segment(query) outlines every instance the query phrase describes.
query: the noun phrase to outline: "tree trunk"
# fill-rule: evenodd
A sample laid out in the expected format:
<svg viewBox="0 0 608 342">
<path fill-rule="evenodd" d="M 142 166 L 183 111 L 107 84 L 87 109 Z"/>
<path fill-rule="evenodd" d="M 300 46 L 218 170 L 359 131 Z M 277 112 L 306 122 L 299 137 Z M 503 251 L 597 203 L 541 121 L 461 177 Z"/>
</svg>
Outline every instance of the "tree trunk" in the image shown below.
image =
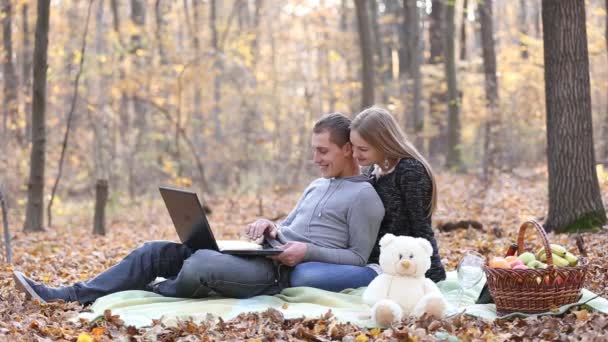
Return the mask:
<svg viewBox="0 0 608 342">
<path fill-rule="evenodd" d="M 8 138 L 8 122 L 10 119 L 10 131 L 16 134 L 17 138 L 21 141 L 21 135 L 17 127 L 18 119 L 18 85 L 16 72 L 13 62 L 12 39 L 12 9 L 11 0 L 2 0 L 2 13 L 5 17 L 2 19 L 3 35 L 3 46 L 4 50 L 3 66 L 4 90 L 3 95 L 3 112 L 2 133 Z"/>
<path fill-rule="evenodd" d="M 585 0 L 560 1 L 542 0 L 542 9 L 546 103 L 547 113 L 547 153 L 549 184 L 549 210 L 545 226 L 548 231 L 565 232 L 596 229 L 606 223 L 606 215 L 602 202 L 595 165 L 593 141 L 588 51 L 585 17 Z"/>
<path fill-rule="evenodd" d="M 103 179 L 99 179 L 96 183 L 96 196 L 94 216 L 94 221 L 93 234 L 102 236 L 106 234 L 105 223 L 105 210 L 107 202 L 108 196 L 108 184 L 107 180 Z"/>
<path fill-rule="evenodd" d="M 457 86 L 454 42 L 455 30 L 454 20 L 455 14 L 455 5 L 452 1 L 445 5 L 445 21 L 444 40 L 445 72 L 448 88 L 448 96 L 447 101 L 448 111 L 447 144 L 446 167 L 458 171 L 463 170 L 464 166 L 461 161 L 460 122 L 459 112 L 460 106 L 460 98 Z"/>
<path fill-rule="evenodd" d="M 163 5 L 161 0 L 156 0 L 155 3 L 155 22 L 156 20 L 155 37 L 157 42 L 158 52 L 160 59 L 160 64 L 164 65 L 168 64 L 167 56 L 165 51 L 163 37 L 166 35 L 165 30 L 166 23 L 164 19 L 164 10 Z"/>
<path fill-rule="evenodd" d="M 490 173 L 496 164 L 496 156 L 498 149 L 499 140 L 495 133 L 499 131 L 500 119 L 500 112 L 498 109 L 498 88 L 496 72 L 496 60 L 493 31 L 493 20 L 492 1 L 484 1 L 479 4 L 479 17 L 481 29 L 482 50 L 485 79 L 485 87 L 487 116 L 485 122 L 484 133 L 483 158 L 483 176 L 484 180 L 488 179 Z"/>
<path fill-rule="evenodd" d="M 8 264 L 12 264 L 12 253 L 11 240 L 8 222 L 8 215 L 6 203 L 2 191 L 0 191 L 0 208 L 2 211 L 2 216 L 4 243 L 5 259 Z"/>
<path fill-rule="evenodd" d="M 210 17 L 211 45 L 214 52 L 213 85 L 214 83 L 213 94 L 213 109 L 212 114 L 215 126 L 215 138 L 218 143 L 222 141 L 223 137 L 221 119 L 221 89 L 222 85 L 221 78 L 222 67 L 221 58 L 222 58 L 221 47 L 219 46 L 217 18 L 217 0 L 210 0 Z"/>
<path fill-rule="evenodd" d="M 603 120 L 602 140 L 603 142 L 602 164 L 606 167 L 608 167 L 608 109 L 607 107 L 605 116 Z M 608 15 L 605 18 L 605 38 L 606 48 L 608 51 Z M 605 10 L 608 13 L 608 0 L 605 0 Z M 608 102 L 607 105 L 608 108 Z"/>
<path fill-rule="evenodd" d="M 527 44 L 525 40 L 528 34 L 527 11 L 527 0 L 520 0 L 519 5 L 519 10 L 518 17 L 520 37 L 519 39 L 520 55 L 522 59 L 528 59 L 528 48 Z"/>
<path fill-rule="evenodd" d="M 420 11 L 415 2 L 407 0 L 403 0 L 404 13 L 404 30 L 407 30 L 409 59 L 410 62 L 408 74 L 413 78 L 413 100 L 409 115 L 410 119 L 406 121 L 406 131 L 413 134 L 412 138 L 416 145 L 420 148 L 422 147 L 421 135 L 424 127 L 424 119 L 421 107 L 422 93 L 422 77 L 421 73 L 422 55 L 422 44 L 420 24 Z"/>
<path fill-rule="evenodd" d="M 136 166 L 138 162 L 138 157 L 147 128 L 147 117 L 144 105 L 139 99 L 137 95 L 132 93 L 130 97 L 133 106 L 134 114 L 134 128 L 135 140 L 132 144 L 131 151 L 128 157 L 128 186 L 130 198 L 133 200 L 137 194 L 138 180 L 138 173 L 136 173 Z M 138 72 L 143 72 L 146 63 L 145 56 L 139 56 L 138 51 L 144 49 L 143 40 L 143 35 L 145 32 L 146 10 L 145 2 L 142 0 L 131 0 L 131 14 L 130 18 L 136 29 L 130 38 L 131 42 L 130 50 L 131 58 L 135 59 L 135 70 Z"/>
<path fill-rule="evenodd" d="M 447 142 L 445 116 L 443 106 L 446 101 L 447 95 L 443 89 L 445 89 L 443 82 L 445 82 L 445 78 L 430 77 L 434 85 L 430 87 L 429 102 L 429 116 L 431 125 L 435 128 L 436 134 L 429 139 L 427 156 L 428 154 L 431 163 L 439 165 L 441 159 L 445 154 Z M 445 7 L 441 0 L 432 0 L 432 11 L 430 15 L 429 34 L 429 56 L 428 63 L 434 65 L 444 62 L 443 51 L 443 14 Z"/>
<path fill-rule="evenodd" d="M 466 60 L 466 28 L 468 9 L 468 0 L 464 0 L 462 10 L 463 8 L 462 14 L 462 18 L 460 34 L 460 60 L 462 61 Z M 487 0 L 479 3 L 478 6 L 482 6 L 483 3 L 488 2 L 492 2 L 491 0 Z"/>
<path fill-rule="evenodd" d="M 347 4 L 348 0 L 342 0 L 340 8 L 340 31 L 344 37 L 350 32 L 351 27 L 348 13 L 348 6 Z M 347 84 L 351 84 L 355 78 L 353 68 L 354 70 L 353 64 L 348 56 L 348 48 L 340 52 L 344 57 L 346 65 L 346 73 L 344 82 Z M 350 85 L 348 88 L 348 102 L 350 105 L 350 111 L 354 113 L 358 111 L 359 108 L 355 105 L 356 101 L 356 94 L 353 89 Z"/>
<path fill-rule="evenodd" d="M 32 82 L 32 53 L 30 45 L 30 35 L 28 15 L 29 4 L 24 3 L 22 7 L 22 58 L 23 62 L 22 69 L 22 89 L 24 106 L 25 124 L 24 140 L 26 144 L 31 141 L 31 114 L 32 108 L 31 93 L 30 93 Z"/>
<path fill-rule="evenodd" d="M 355 4 L 357 15 L 360 49 L 362 64 L 362 88 L 361 109 L 369 107 L 374 104 L 374 74 L 371 30 L 367 2 L 366 0 L 355 0 Z"/>
<path fill-rule="evenodd" d="M 437 63 L 442 62 L 443 54 L 443 32 L 442 23 L 443 13 L 445 10 L 445 6 L 443 3 L 444 0 L 432 0 L 432 11 L 430 15 L 429 36 L 430 47 L 429 62 L 432 63 Z"/>
<path fill-rule="evenodd" d="M 388 103 L 388 92 L 386 88 L 388 84 L 387 71 L 389 69 L 386 63 L 384 44 L 380 31 L 379 18 L 380 15 L 377 2 L 375 1 L 370 1 L 371 19 L 373 34 L 374 49 L 376 53 L 376 71 L 379 78 L 377 83 L 381 92 L 382 102 L 384 104 Z M 329 111 L 333 113 L 333 110 Z"/>
<path fill-rule="evenodd" d="M 50 0 L 38 0 L 36 28 L 34 51 L 33 101 L 32 116 L 32 146 L 30 158 L 30 172 L 28 186 L 28 197 L 25 222 L 24 227 L 25 231 L 44 231 L 43 206 L 46 132 L 45 127 L 45 109 L 46 105 L 47 57 L 48 44 Z"/>
</svg>

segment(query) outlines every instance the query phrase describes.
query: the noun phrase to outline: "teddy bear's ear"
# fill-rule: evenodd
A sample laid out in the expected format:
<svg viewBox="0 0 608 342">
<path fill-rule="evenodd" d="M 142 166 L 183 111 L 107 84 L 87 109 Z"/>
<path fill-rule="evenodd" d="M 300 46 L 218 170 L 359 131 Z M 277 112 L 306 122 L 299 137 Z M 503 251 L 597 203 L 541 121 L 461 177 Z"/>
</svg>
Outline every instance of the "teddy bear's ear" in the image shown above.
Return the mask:
<svg viewBox="0 0 608 342">
<path fill-rule="evenodd" d="M 379 243 L 380 247 L 385 247 L 389 244 L 396 239 L 396 236 L 392 234 L 388 233 L 387 233 L 380 239 Z"/>
<path fill-rule="evenodd" d="M 423 238 L 416 238 L 424 250 L 426 252 L 430 255 L 434 254 L 433 253 L 433 249 L 431 244 L 427 239 Z"/>
</svg>

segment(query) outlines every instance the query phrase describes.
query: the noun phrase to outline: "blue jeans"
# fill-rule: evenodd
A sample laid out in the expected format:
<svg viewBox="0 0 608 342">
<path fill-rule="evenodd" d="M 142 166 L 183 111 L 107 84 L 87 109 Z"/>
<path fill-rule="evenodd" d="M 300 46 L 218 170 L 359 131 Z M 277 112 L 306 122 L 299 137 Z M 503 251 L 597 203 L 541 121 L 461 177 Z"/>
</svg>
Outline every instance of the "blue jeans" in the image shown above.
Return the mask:
<svg viewBox="0 0 608 342">
<path fill-rule="evenodd" d="M 199 298 L 208 296 L 213 292 L 227 297 L 242 298 L 265 294 L 270 295 L 278 293 L 288 285 L 289 267 L 275 264 L 271 259 L 263 257 L 240 257 L 224 254 L 210 250 L 193 250 L 182 244 L 164 241 L 156 241 L 146 243 L 132 252 L 120 262 L 92 279 L 70 286 L 48 291 L 58 299 L 63 299 L 67 301 L 77 301 L 84 304 L 93 302 L 98 298 L 117 291 L 150 289 L 146 286 L 158 277 L 169 278 L 155 286 L 153 291 L 165 296 L 188 298 Z"/>
<path fill-rule="evenodd" d="M 317 288 L 330 291 L 338 292 L 348 288 L 357 288 L 366 286 L 378 275 L 372 268 L 359 266 L 334 264 L 318 262 L 306 262 L 298 265 L 291 271 L 290 278 L 290 284 L 292 287 L 305 286 Z"/>
</svg>

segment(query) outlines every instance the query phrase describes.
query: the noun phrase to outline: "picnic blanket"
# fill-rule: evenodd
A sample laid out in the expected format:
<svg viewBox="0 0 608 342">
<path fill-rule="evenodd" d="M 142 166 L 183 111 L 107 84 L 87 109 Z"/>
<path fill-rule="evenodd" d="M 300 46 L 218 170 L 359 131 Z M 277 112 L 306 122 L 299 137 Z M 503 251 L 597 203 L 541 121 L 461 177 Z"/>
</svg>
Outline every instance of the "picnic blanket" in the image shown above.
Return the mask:
<svg viewBox="0 0 608 342">
<path fill-rule="evenodd" d="M 350 322 L 358 326 L 368 328 L 376 327 L 369 317 L 369 307 L 362 302 L 361 296 L 365 288 L 350 289 L 337 293 L 306 287 L 287 288 L 279 294 L 272 296 L 258 296 L 247 299 L 236 299 L 216 297 L 201 299 L 172 298 L 145 291 L 124 291 L 108 295 L 98 299 L 90 308 L 91 312 L 84 312 L 77 316 L 91 321 L 103 317 L 105 310 L 111 310 L 113 315 L 119 315 L 126 325 L 138 327 L 150 326 L 153 319 L 161 320 L 164 324 L 173 325 L 180 319 L 193 319 L 196 323 L 206 319 L 210 313 L 227 321 L 245 312 L 260 312 L 273 308 L 282 312 L 285 318 L 320 317 L 330 309 L 336 319 L 343 322 Z M 487 320 L 498 319 L 495 304 L 474 304 L 485 282 L 478 283 L 475 287 L 465 290 L 459 304 L 458 297 L 459 288 L 455 271 L 447 273 L 447 279 L 437 284 L 450 305 L 450 312 L 461 312 Z M 583 289 L 581 299 L 576 303 L 563 306 L 557 311 L 544 313 L 540 315 L 557 315 L 563 313 L 573 306 L 585 304 L 598 311 L 608 313 L 608 299 L 597 296 L 590 291 Z M 518 316 L 525 317 L 530 315 L 515 313 L 499 318 L 506 318 Z"/>
</svg>

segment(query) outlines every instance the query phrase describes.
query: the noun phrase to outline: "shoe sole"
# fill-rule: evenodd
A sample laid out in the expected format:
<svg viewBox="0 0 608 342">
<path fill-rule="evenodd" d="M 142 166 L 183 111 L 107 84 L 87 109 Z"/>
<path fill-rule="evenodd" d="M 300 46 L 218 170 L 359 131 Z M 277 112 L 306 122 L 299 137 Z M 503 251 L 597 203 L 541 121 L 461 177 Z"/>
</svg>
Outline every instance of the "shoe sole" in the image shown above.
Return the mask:
<svg viewBox="0 0 608 342">
<path fill-rule="evenodd" d="M 13 271 L 13 280 L 14 278 L 16 288 L 21 292 L 25 294 L 26 299 L 36 299 L 42 303 L 46 303 L 46 301 L 40 297 L 25 279 L 25 275 L 21 272 Z"/>
</svg>

